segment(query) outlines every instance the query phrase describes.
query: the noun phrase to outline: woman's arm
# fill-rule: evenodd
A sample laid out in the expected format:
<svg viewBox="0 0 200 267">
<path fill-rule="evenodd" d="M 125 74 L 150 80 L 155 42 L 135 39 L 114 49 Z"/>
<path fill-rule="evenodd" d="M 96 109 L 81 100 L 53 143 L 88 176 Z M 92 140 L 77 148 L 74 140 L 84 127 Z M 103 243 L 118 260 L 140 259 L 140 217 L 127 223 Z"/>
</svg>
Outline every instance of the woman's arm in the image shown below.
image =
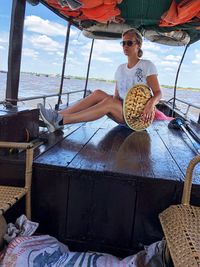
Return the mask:
<svg viewBox="0 0 200 267">
<path fill-rule="evenodd" d="M 117 86 L 117 83 L 115 86 L 115 92 L 113 97 L 117 99 L 119 99 L 120 98 L 119 93 Z"/>
<path fill-rule="evenodd" d="M 147 77 L 147 84 L 151 89 L 153 93 L 153 97 L 149 100 L 149 102 L 151 101 L 154 105 L 158 104 L 161 98 L 162 94 L 160 88 L 159 81 L 158 83 L 157 75 L 151 75 Z"/>
<path fill-rule="evenodd" d="M 152 119 L 154 109 L 156 104 L 158 104 L 160 100 L 162 95 L 159 84 L 157 77 L 157 75 L 151 75 L 147 77 L 147 84 L 151 89 L 153 93 L 153 95 L 152 97 L 147 103 L 142 114 L 143 120 L 146 122 Z"/>
</svg>

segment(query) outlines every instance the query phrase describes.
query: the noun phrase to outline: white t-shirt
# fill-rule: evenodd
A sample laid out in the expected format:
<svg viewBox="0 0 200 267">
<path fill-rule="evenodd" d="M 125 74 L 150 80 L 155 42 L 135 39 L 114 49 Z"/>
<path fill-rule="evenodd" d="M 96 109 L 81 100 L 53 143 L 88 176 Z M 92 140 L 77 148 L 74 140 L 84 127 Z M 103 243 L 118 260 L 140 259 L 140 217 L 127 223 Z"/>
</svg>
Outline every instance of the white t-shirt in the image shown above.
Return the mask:
<svg viewBox="0 0 200 267">
<path fill-rule="evenodd" d="M 119 66 L 115 74 L 115 78 L 120 98 L 124 99 L 125 96 L 128 90 L 137 84 L 143 84 L 147 85 L 147 83 L 146 78 L 151 75 L 157 75 L 157 70 L 154 64 L 149 60 L 140 59 L 138 63 L 132 68 L 128 68 L 126 63 Z"/>
</svg>

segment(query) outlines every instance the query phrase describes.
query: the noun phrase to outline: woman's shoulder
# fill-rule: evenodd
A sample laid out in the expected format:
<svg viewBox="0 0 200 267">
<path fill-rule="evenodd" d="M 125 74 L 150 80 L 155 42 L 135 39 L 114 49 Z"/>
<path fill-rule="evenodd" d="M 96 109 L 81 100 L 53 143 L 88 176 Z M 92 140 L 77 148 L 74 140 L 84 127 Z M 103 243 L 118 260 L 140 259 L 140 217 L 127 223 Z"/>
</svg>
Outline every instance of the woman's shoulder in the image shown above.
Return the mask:
<svg viewBox="0 0 200 267">
<path fill-rule="evenodd" d="M 123 63 L 119 65 L 118 68 L 125 68 L 127 64 L 128 63 Z"/>
<path fill-rule="evenodd" d="M 141 65 L 140 65 L 142 69 L 146 72 L 146 75 L 150 75 L 155 74 L 157 75 L 157 69 L 155 65 L 151 60 L 143 59 L 141 61 Z"/>
<path fill-rule="evenodd" d="M 146 65 L 154 65 L 152 61 L 147 59 L 140 59 L 140 63 Z"/>
<path fill-rule="evenodd" d="M 121 64 L 120 64 L 117 69 L 117 71 L 119 71 L 125 69 L 127 64 L 125 63 Z"/>
<path fill-rule="evenodd" d="M 146 59 L 141 59 L 140 61 L 141 67 L 149 69 L 149 68 L 152 69 L 152 68 L 155 69 L 156 67 L 154 63 L 150 60 Z"/>
</svg>

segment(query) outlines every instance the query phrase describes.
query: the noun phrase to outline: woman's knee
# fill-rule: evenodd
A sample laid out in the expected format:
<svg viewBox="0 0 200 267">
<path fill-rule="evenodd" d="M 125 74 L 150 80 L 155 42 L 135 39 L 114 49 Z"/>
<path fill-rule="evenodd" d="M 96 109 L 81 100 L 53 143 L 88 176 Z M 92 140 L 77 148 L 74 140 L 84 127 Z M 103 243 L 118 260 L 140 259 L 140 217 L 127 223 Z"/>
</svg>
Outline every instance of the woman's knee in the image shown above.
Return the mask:
<svg viewBox="0 0 200 267">
<path fill-rule="evenodd" d="M 104 103 L 104 108 L 107 112 L 107 114 L 109 117 L 117 122 L 122 123 L 124 123 L 123 113 L 122 102 L 119 100 L 112 97 L 108 97 L 103 101 Z"/>
<path fill-rule="evenodd" d="M 108 94 L 103 91 L 99 89 L 95 89 L 97 90 L 93 91 L 93 93 L 92 93 L 96 98 L 103 99 L 107 97 L 108 96 L 110 96 Z"/>
<path fill-rule="evenodd" d="M 115 107 L 115 106 L 120 104 L 119 101 L 114 98 L 112 97 L 114 96 L 108 96 L 104 99 L 104 103 L 106 107 L 110 110 Z"/>
</svg>

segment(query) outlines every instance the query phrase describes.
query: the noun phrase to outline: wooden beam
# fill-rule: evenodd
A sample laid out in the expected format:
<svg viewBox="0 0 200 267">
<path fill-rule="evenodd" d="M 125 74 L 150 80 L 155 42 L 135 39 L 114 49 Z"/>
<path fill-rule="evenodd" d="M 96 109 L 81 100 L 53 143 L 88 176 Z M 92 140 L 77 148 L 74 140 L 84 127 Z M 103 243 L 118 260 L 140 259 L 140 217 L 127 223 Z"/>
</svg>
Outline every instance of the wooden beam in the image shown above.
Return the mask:
<svg viewBox="0 0 200 267">
<path fill-rule="evenodd" d="M 6 93 L 6 100 L 13 104 L 17 104 L 18 93 L 19 85 L 19 80 L 20 72 L 21 60 L 22 48 L 23 36 L 24 18 L 25 14 L 26 0 L 13 0 L 12 8 L 11 21 L 10 32 L 9 45 L 8 66 L 7 82 Z"/>
</svg>

